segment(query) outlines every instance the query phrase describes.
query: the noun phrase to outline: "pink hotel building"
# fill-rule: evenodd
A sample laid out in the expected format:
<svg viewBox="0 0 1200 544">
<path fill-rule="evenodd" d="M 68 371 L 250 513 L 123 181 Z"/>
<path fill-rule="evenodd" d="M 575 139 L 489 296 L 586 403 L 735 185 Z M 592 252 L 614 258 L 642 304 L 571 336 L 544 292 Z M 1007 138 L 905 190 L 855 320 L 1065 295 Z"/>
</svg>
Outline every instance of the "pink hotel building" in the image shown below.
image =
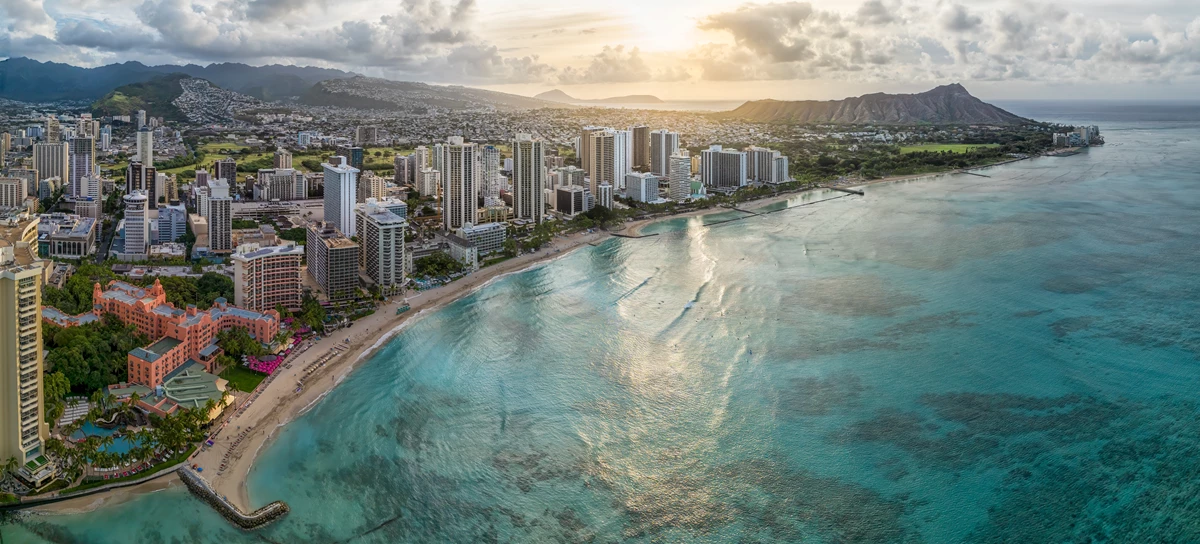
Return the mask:
<svg viewBox="0 0 1200 544">
<path fill-rule="evenodd" d="M 97 282 L 93 290 L 94 312 L 97 316 L 112 314 L 125 323 L 135 325 L 141 333 L 157 340 L 148 347 L 134 349 L 128 355 L 128 380 L 153 388 L 162 384 L 168 374 L 192 359 L 200 363 L 212 373 L 215 360 L 222 350 L 217 346 L 217 335 L 220 331 L 238 327 L 246 329 L 250 335 L 261 342 L 270 343 L 280 330 L 280 316 L 274 309 L 259 313 L 231 306 L 223 299 L 218 299 L 212 308 L 203 312 L 190 305 L 185 309 L 180 309 L 166 301 L 166 293 L 157 279 L 151 288 L 141 288 L 114 279 L 105 291 Z"/>
</svg>

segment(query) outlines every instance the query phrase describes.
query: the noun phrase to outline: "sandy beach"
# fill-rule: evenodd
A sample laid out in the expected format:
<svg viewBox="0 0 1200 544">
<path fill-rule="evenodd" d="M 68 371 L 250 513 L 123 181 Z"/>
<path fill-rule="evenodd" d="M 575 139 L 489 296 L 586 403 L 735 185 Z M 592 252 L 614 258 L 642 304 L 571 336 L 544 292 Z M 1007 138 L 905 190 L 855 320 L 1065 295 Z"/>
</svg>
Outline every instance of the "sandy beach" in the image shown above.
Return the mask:
<svg viewBox="0 0 1200 544">
<path fill-rule="evenodd" d="M 241 398 L 238 409 L 216 433 L 213 446 L 203 448 L 193 455 L 191 462 L 203 468 L 203 475 L 215 489 L 248 513 L 261 505 L 250 503 L 245 482 L 257 456 L 283 426 L 314 405 L 334 388 L 361 361 L 367 358 L 407 324 L 482 287 L 496 278 L 523 270 L 564 255 L 586 244 L 595 244 L 611 236 L 606 232 L 593 232 L 555 238 L 550 245 L 537 252 L 520 256 L 480 270 L 447 285 L 407 296 L 410 311 L 397 316 L 394 311 L 404 302 L 393 301 L 380 307 L 375 313 L 358 321 L 351 327 L 310 343 L 304 351 L 294 356 L 260 387 L 255 396 Z M 135 496 L 182 484 L 171 474 L 140 485 L 45 506 L 34 510 L 50 513 L 78 513 L 126 501 Z M 618 233 L 635 237 L 645 225 L 658 221 L 730 211 L 724 206 L 630 222 Z M 791 192 L 739 204 L 740 209 L 751 210 L 795 198 L 815 188 Z M 885 178 L 840 187 L 856 187 L 911 180 L 957 173 L 957 171 Z M 315 361 L 335 351 L 340 352 L 318 367 L 309 368 Z"/>
<path fill-rule="evenodd" d="M 314 405 L 340 382 L 360 362 L 367 358 L 407 324 L 425 314 L 471 293 L 499 277 L 520 271 L 567 254 L 573 249 L 602 241 L 611 235 L 605 232 L 594 232 L 554 238 L 549 245 L 536 252 L 519 256 L 479 270 L 450 284 L 407 296 L 411 309 L 400 315 L 394 314 L 403 301 L 395 300 L 379 307 L 375 313 L 358 321 L 352 326 L 310 344 L 303 352 L 295 355 L 259 388 L 252 400 L 240 397 L 238 410 L 216 433 L 213 446 L 199 449 L 190 460 L 203 469 L 203 475 L 215 489 L 245 511 L 251 511 L 260 506 L 249 503 L 245 480 L 257 456 L 279 429 Z M 35 511 L 57 514 L 80 513 L 126 501 L 138 495 L 182 484 L 173 473 L 144 484 L 39 507 Z M 307 368 L 336 348 L 340 353 L 314 369 Z M 224 459 L 227 468 L 219 470 Z M 303 378 L 303 388 L 296 390 Z"/>
</svg>

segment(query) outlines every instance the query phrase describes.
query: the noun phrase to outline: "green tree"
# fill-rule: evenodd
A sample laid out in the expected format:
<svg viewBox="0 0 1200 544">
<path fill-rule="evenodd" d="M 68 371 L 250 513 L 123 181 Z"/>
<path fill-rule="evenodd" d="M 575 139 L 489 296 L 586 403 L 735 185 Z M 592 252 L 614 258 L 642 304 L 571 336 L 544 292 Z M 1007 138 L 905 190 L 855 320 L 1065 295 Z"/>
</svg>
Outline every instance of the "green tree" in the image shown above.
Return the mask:
<svg viewBox="0 0 1200 544">
<path fill-rule="evenodd" d="M 52 422 L 60 417 L 65 409 L 64 397 L 70 392 L 71 384 L 64 373 L 60 371 L 45 373 L 43 382 L 44 400 L 46 407 L 46 418 L 48 422 Z"/>
<path fill-rule="evenodd" d="M 263 347 L 261 342 L 251 337 L 245 328 L 235 327 L 230 329 L 222 331 L 218 333 L 218 345 L 228 354 L 232 357 L 237 358 L 244 356 L 259 356 L 267 354 L 267 350 Z"/>
</svg>

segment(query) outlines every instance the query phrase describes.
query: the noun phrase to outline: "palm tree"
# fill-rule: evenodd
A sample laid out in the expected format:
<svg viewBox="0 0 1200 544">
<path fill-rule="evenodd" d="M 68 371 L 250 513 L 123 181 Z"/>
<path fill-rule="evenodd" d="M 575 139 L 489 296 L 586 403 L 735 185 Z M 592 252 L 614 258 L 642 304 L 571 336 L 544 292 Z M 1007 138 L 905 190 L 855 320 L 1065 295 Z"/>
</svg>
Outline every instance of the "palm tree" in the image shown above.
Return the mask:
<svg viewBox="0 0 1200 544">
<path fill-rule="evenodd" d="M 9 457 L 5 463 L 3 468 L 5 472 L 15 475 L 16 471 L 21 467 L 20 462 L 14 457 Z"/>
</svg>

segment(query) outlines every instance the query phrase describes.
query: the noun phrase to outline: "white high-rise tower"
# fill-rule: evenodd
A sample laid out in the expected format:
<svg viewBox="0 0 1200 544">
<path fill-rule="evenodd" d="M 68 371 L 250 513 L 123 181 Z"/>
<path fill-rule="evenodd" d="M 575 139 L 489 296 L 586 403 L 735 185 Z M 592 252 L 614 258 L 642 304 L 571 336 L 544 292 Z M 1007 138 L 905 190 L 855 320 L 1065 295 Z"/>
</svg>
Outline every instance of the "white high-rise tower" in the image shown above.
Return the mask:
<svg viewBox="0 0 1200 544">
<path fill-rule="evenodd" d="M 513 190 L 513 206 L 514 216 L 518 219 L 532 219 L 538 223 L 542 222 L 545 211 L 545 190 L 546 185 L 545 156 L 545 144 L 540 140 L 533 140 L 529 134 L 518 134 L 516 140 L 512 142 L 513 162 L 512 176 Z"/>
<path fill-rule="evenodd" d="M 478 147 L 473 143 L 465 143 L 461 137 L 450 137 L 447 145 L 441 145 L 443 155 L 441 162 L 444 169 L 442 173 L 443 193 L 443 225 L 446 230 L 451 231 L 476 222 L 477 207 L 480 188 L 480 167 L 477 159 Z"/>
<path fill-rule="evenodd" d="M 324 220 L 332 224 L 347 238 L 356 235 L 354 210 L 357 203 L 357 176 L 360 171 L 349 165 L 346 157 L 336 156 L 331 159 L 332 163 L 323 163 L 324 175 Z"/>
</svg>

